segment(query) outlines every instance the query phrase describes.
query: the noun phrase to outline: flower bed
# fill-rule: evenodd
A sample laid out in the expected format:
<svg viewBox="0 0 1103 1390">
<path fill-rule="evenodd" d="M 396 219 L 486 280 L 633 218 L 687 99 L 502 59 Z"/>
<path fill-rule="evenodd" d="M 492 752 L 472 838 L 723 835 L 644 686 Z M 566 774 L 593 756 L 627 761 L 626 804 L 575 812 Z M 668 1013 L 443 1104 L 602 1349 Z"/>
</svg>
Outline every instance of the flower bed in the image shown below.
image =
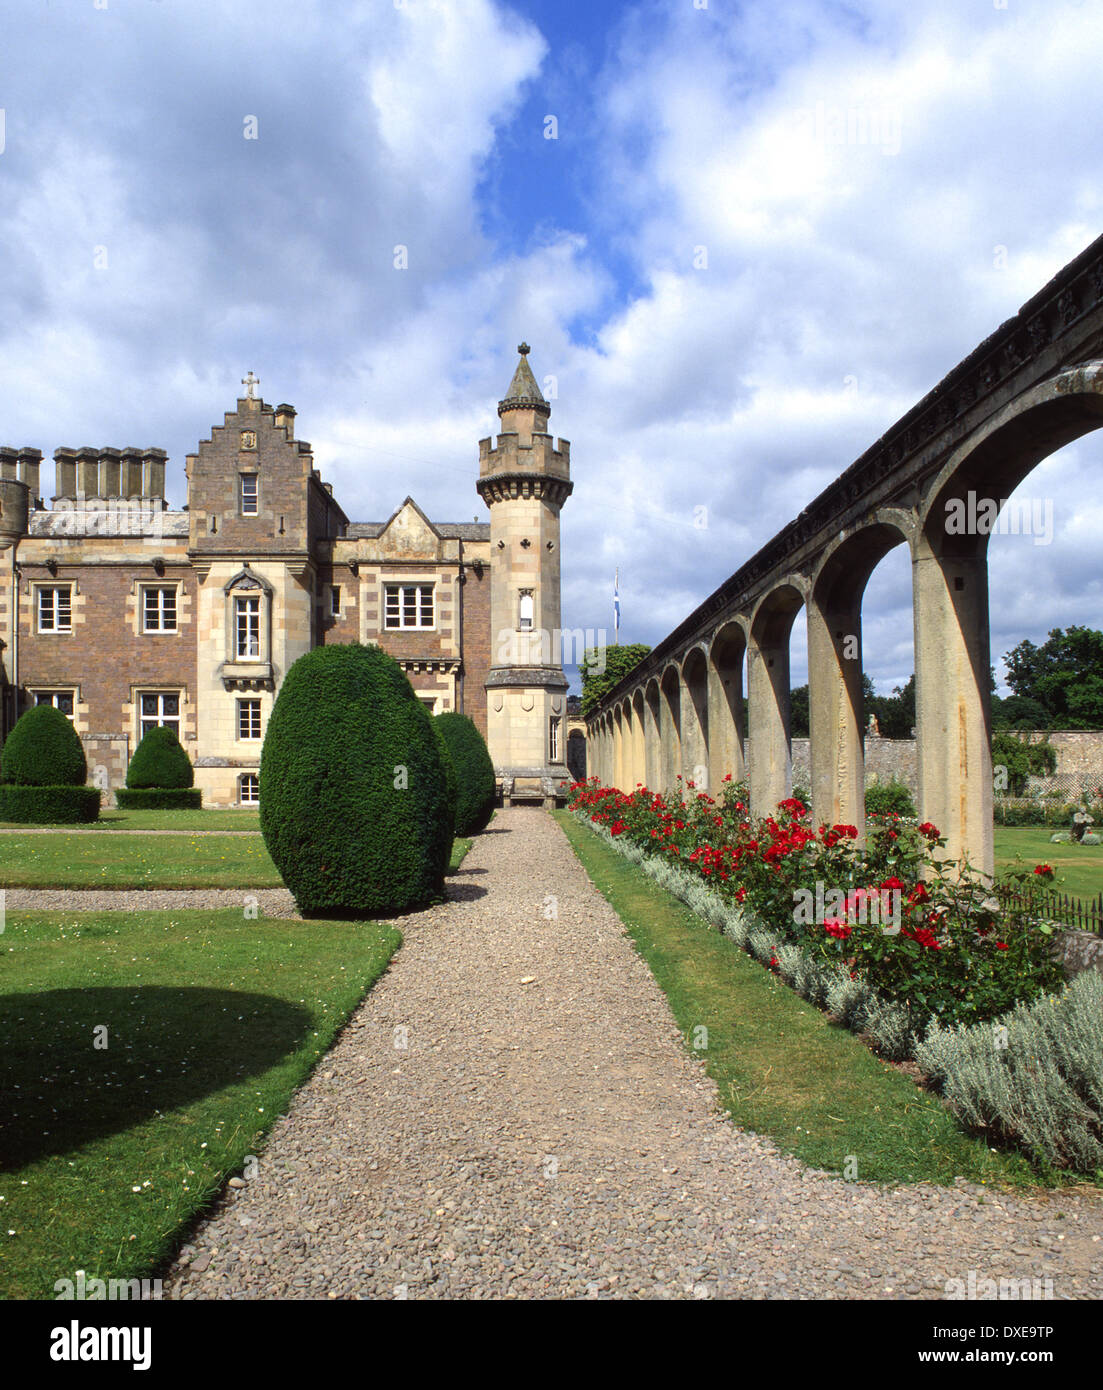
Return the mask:
<svg viewBox="0 0 1103 1390">
<path fill-rule="evenodd" d="M 812 834 L 803 803 L 779 806 L 779 817 L 752 824 L 738 793 L 729 787 L 721 798 L 658 798 L 641 787 L 631 795 L 577 783 L 570 809 L 631 862 L 775 973 L 801 996 L 820 1006 L 890 1061 L 914 1060 L 966 1128 L 1025 1151 L 1044 1170 L 1069 1168 L 1103 1177 L 1103 978 L 1088 970 L 1062 990 L 1059 969 L 1049 952 L 1050 930 L 1022 913 L 1000 913 L 987 886 L 966 870 L 956 883 L 935 853 L 943 844 L 934 826 L 909 827 L 892 817 L 872 825 L 867 851 L 858 850 L 854 827 L 822 827 Z M 844 913 L 815 922 L 817 893 L 801 883 L 785 919 L 784 873 L 795 883 L 802 860 L 818 869 L 836 868 L 836 891 L 847 885 L 851 894 Z M 898 891 L 901 929 L 874 936 L 867 904 Z M 1010 878 L 1052 880 L 1050 865 L 1011 874 Z M 925 960 L 914 986 L 906 979 L 907 961 Z M 946 1012 L 920 1006 L 919 996 L 948 1001 Z M 734 818 L 740 839 L 729 845 L 720 836 Z M 998 1009 L 991 1002 L 1019 989 L 1011 1008 Z M 708 822 L 707 844 L 692 844 L 693 834 Z M 812 920 L 805 924 L 802 897 L 811 896 Z M 898 878 L 904 887 L 884 889 L 888 878 Z M 856 921 L 865 900 L 867 921 Z M 895 942 L 899 955 L 887 966 Z"/>
<path fill-rule="evenodd" d="M 631 842 L 647 857 L 665 858 L 700 879 L 725 900 L 746 907 L 761 926 L 821 964 L 838 966 L 908 1012 L 909 1030 L 921 1035 L 933 1019 L 945 1025 L 976 1023 L 1061 986 L 1063 973 L 1052 951 L 1052 928 L 1022 907 L 1003 908 L 991 885 L 970 867 L 954 864 L 940 854 L 945 842 L 931 823 L 914 826 L 892 815 L 870 818 L 866 846 L 859 846 L 856 826 L 813 825 L 807 807 L 794 797 L 779 804 L 775 815 L 752 820 L 738 788 L 727 781 L 718 799 L 695 790 L 691 782 L 680 795 L 662 796 L 641 786 L 629 794 L 592 783 L 575 785 L 571 807 L 617 839 Z M 1034 872 L 1018 869 L 1005 874 L 1000 882 L 1051 881 L 1053 870 L 1040 864 Z"/>
</svg>

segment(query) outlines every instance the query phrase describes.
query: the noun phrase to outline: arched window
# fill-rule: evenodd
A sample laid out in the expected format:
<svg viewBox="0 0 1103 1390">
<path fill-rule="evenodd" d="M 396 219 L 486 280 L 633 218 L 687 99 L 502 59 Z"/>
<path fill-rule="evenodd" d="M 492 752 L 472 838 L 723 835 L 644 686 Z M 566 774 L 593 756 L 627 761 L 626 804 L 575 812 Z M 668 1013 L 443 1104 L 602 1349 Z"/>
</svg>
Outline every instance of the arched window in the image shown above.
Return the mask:
<svg viewBox="0 0 1103 1390">
<path fill-rule="evenodd" d="M 533 592 L 529 590 L 521 590 L 519 604 L 519 629 L 526 630 L 533 628 L 534 606 Z"/>
</svg>

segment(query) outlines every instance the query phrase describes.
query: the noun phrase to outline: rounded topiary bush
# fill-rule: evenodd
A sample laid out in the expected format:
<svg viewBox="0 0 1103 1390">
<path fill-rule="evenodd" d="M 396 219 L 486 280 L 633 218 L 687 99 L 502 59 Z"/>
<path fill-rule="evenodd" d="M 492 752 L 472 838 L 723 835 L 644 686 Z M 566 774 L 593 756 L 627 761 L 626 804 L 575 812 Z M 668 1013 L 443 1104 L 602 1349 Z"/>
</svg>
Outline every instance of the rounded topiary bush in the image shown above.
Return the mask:
<svg viewBox="0 0 1103 1390">
<path fill-rule="evenodd" d="M 67 717 L 52 705 L 38 705 L 26 711 L 15 724 L 4 744 L 0 759 L 0 821 L 36 824 L 90 822 L 98 818 L 101 796 L 97 788 L 86 786 L 87 764 L 80 738 Z"/>
<path fill-rule="evenodd" d="M 130 761 L 126 776 L 126 786 L 130 789 L 167 789 L 192 788 L 195 770 L 175 731 L 167 726 L 159 726 L 149 730 L 141 740 Z"/>
<path fill-rule="evenodd" d="M 268 724 L 260 765 L 260 824 L 268 851 L 304 916 L 370 917 L 417 909 L 441 897 L 452 846 L 452 820 L 444 755 L 427 713 L 398 664 L 379 648 L 354 644 L 319 647 L 300 657 L 286 674 Z"/>
<path fill-rule="evenodd" d="M 446 713 L 436 716 L 434 722 L 451 754 L 457 780 L 457 797 L 455 834 L 467 836 L 485 828 L 493 811 L 496 788 L 495 771 L 484 739 L 471 719 L 459 713 Z"/>
<path fill-rule="evenodd" d="M 4 782 L 28 786 L 83 786 L 87 780 L 87 764 L 81 741 L 69 719 L 54 706 L 43 704 L 29 709 L 19 718 L 6 739 L 0 759 L 0 769 Z"/>
</svg>

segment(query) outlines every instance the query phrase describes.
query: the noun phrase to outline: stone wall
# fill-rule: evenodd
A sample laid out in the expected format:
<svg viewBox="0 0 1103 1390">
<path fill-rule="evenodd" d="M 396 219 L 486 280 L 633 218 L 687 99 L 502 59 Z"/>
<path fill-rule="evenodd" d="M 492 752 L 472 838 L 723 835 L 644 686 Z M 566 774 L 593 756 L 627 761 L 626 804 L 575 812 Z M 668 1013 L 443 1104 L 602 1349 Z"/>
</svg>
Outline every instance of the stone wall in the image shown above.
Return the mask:
<svg viewBox="0 0 1103 1390">
<path fill-rule="evenodd" d="M 1031 787 L 1044 792 L 1052 788 L 1078 792 L 1084 783 L 1096 780 L 1103 786 L 1103 731 L 1061 730 L 1049 733 L 1049 740 L 1057 755 L 1057 765 L 1052 778 L 1031 778 Z M 895 776 L 906 784 L 915 796 L 918 791 L 916 742 L 914 738 L 896 739 L 866 737 L 865 743 L 866 781 L 889 782 Z M 810 740 L 796 737 L 792 740 L 793 784 L 808 787 L 811 779 L 810 762 Z M 1030 736 L 1036 742 L 1046 735 L 1036 732 Z"/>
</svg>

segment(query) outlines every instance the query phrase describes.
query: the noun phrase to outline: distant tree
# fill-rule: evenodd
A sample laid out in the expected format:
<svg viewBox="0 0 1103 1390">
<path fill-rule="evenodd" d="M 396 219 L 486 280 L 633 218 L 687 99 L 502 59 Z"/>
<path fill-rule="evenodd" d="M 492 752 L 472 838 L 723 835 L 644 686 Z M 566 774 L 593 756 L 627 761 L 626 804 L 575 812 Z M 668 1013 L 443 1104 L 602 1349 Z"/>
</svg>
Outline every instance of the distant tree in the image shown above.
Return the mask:
<svg viewBox="0 0 1103 1390">
<path fill-rule="evenodd" d="M 791 737 L 805 738 L 810 736 L 810 719 L 809 686 L 805 684 L 790 691 L 790 729 Z"/>
<path fill-rule="evenodd" d="M 1055 628 L 1040 647 L 1025 639 L 1003 658 L 1008 669 L 1008 682 L 1015 696 L 1034 702 L 1048 713 L 1045 727 L 1103 728 L 1103 632 L 1074 624 L 1065 630 Z"/>
<path fill-rule="evenodd" d="M 620 646 L 607 646 L 586 650 L 579 666 L 579 672 L 582 683 L 582 716 L 587 716 L 598 706 L 606 694 L 616 686 L 623 677 L 650 653 L 651 646 L 637 643 Z"/>
</svg>

